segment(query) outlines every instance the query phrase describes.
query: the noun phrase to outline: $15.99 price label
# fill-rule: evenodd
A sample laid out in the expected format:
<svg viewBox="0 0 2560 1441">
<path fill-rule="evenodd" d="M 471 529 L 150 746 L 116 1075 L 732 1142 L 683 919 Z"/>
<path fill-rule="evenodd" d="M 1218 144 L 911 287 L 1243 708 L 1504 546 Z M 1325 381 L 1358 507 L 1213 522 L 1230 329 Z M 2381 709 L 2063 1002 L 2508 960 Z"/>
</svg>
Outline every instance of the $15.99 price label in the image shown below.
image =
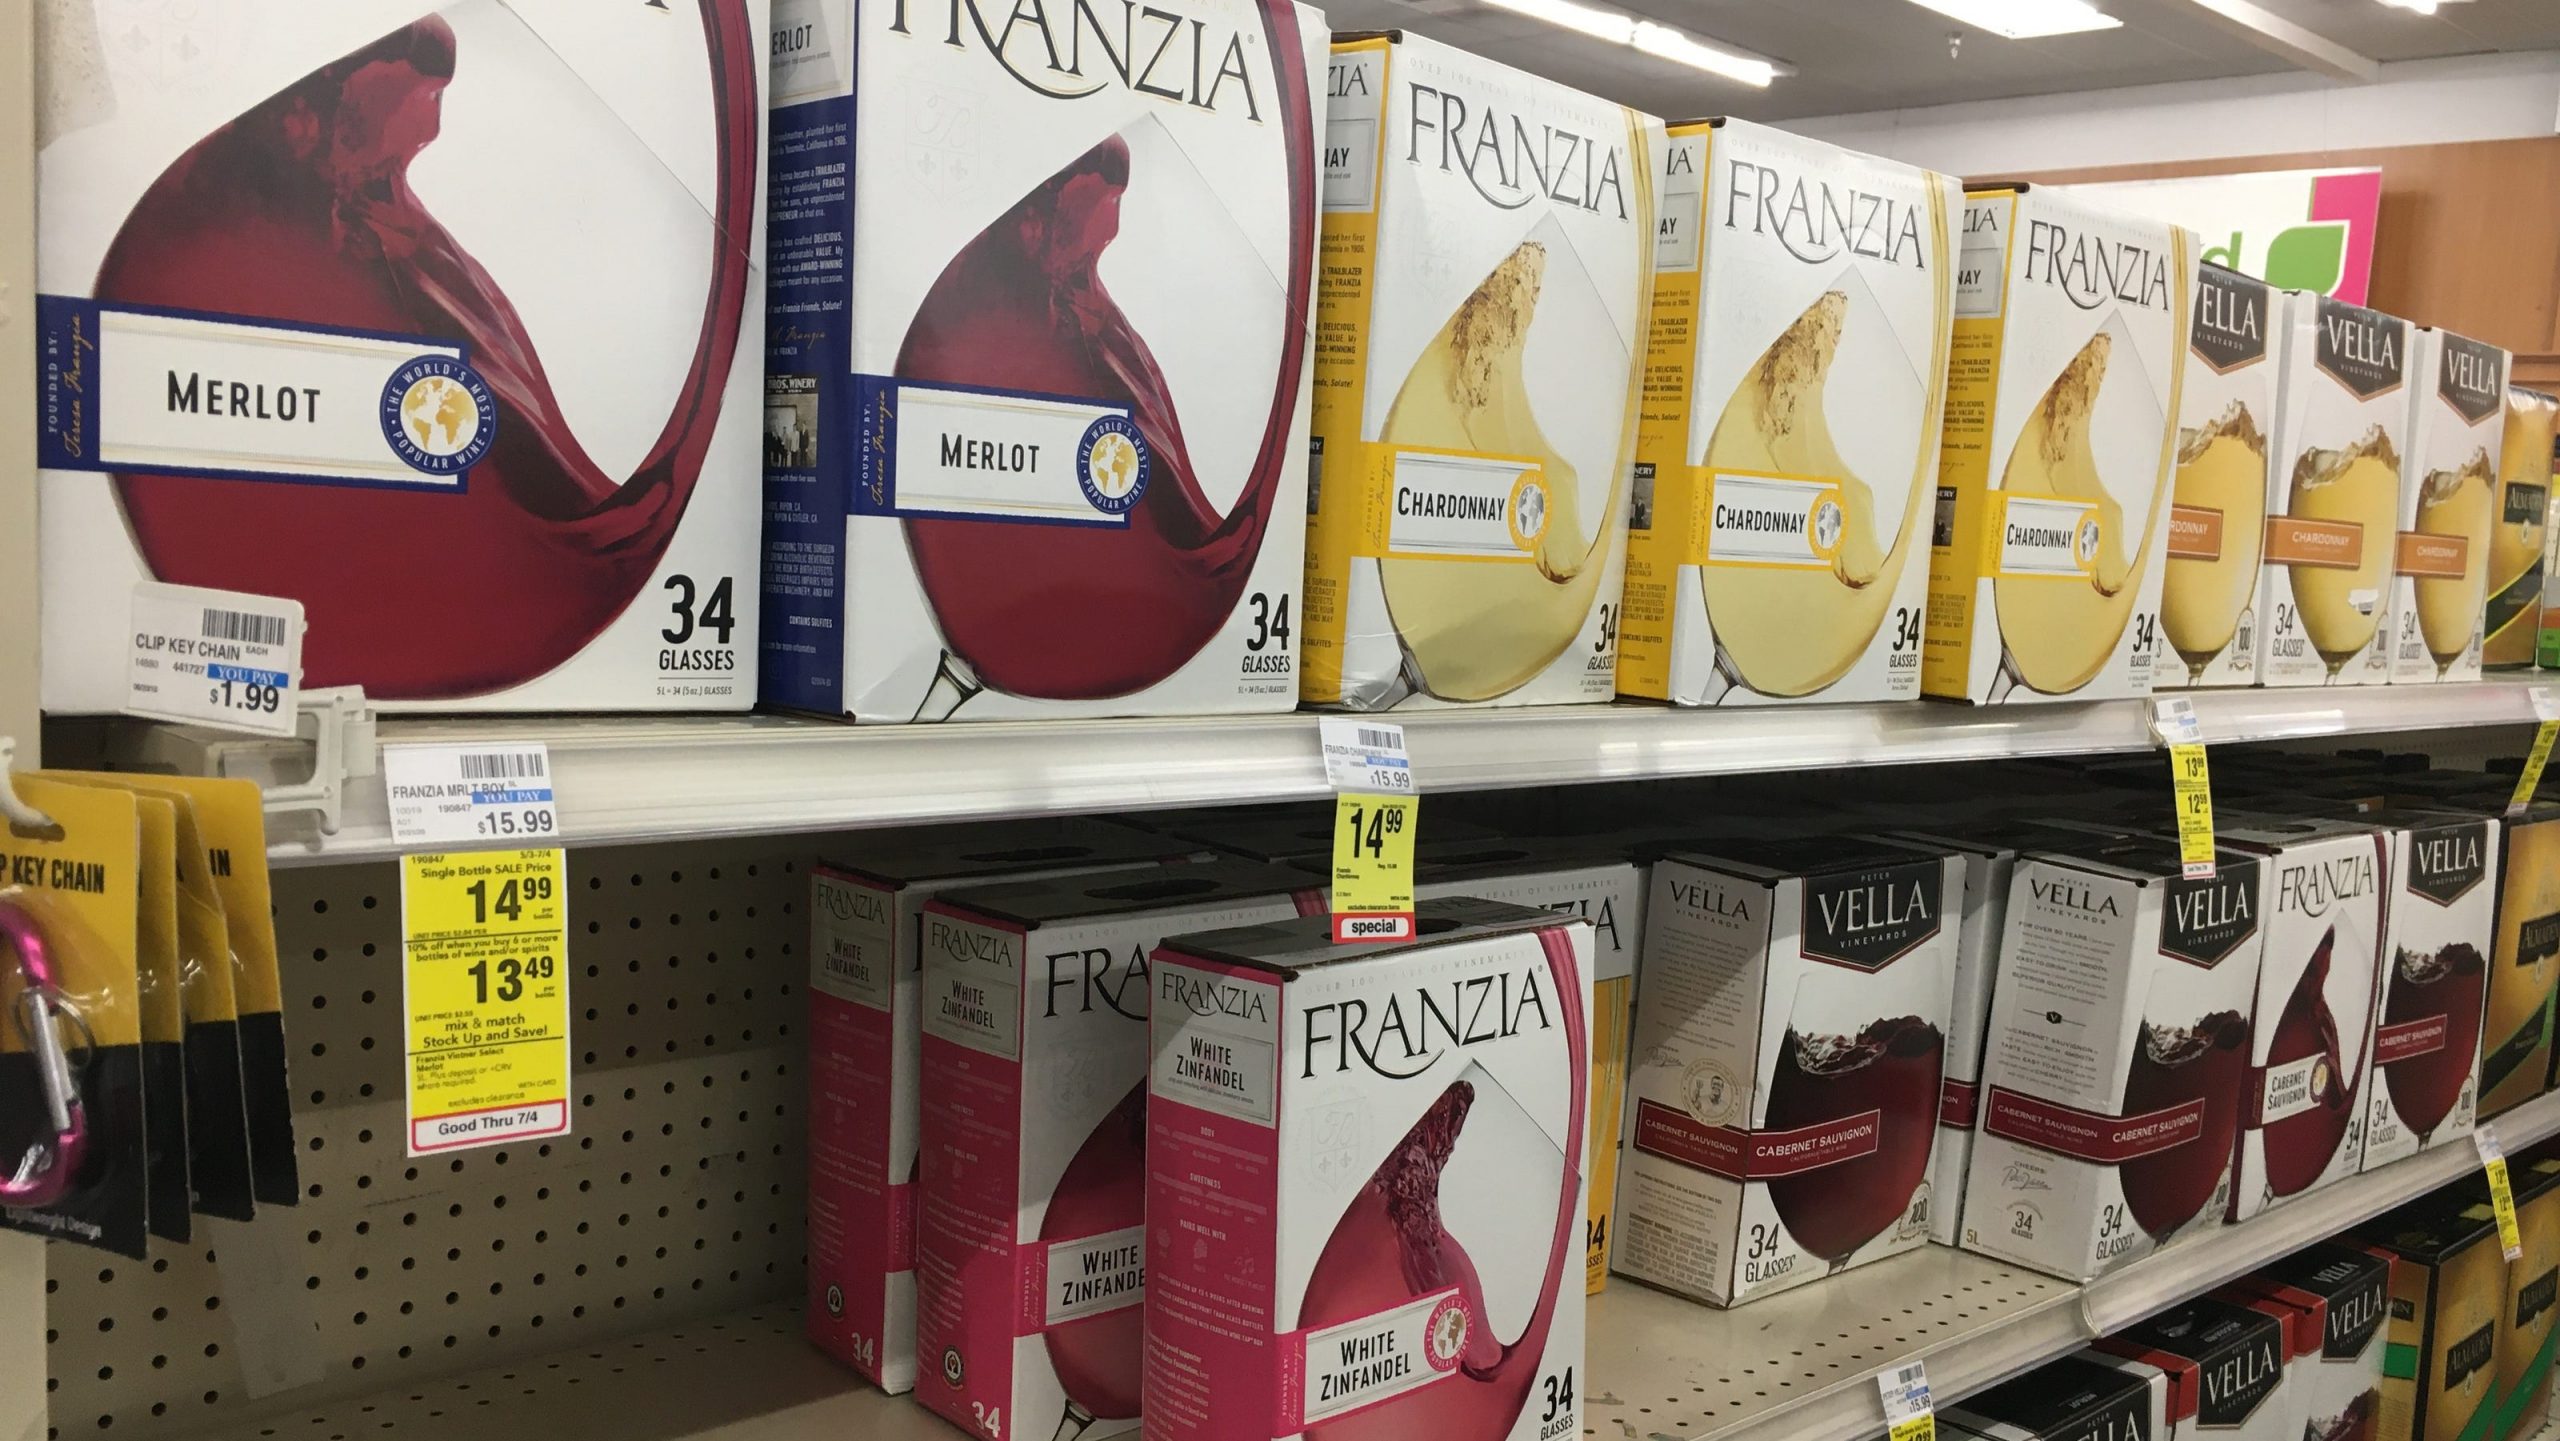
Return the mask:
<svg viewBox="0 0 2560 1441">
<path fill-rule="evenodd" d="M 536 849 L 408 856 L 403 859 L 402 908 L 408 1154 L 415 1156 L 568 1133 L 570 1056 L 564 851 Z"/>
<path fill-rule="evenodd" d="M 385 746 L 380 755 L 393 840 L 401 844 L 445 844 L 481 842 L 539 842 L 558 838 L 560 828 L 546 745 L 537 743 L 430 744 Z"/>
</svg>

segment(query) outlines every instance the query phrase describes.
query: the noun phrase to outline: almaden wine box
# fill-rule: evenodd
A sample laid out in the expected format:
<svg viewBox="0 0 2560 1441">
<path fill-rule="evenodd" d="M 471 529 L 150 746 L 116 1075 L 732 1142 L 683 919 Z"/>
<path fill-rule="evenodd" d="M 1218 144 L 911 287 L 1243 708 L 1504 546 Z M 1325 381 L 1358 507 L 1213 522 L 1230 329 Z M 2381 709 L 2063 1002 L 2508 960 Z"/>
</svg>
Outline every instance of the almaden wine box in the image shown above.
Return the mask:
<svg viewBox="0 0 2560 1441">
<path fill-rule="evenodd" d="M 1284 866 L 1215 861 L 1136 873 L 1109 873 L 992 884 L 948 892 L 925 904 L 916 1257 L 919 1403 L 989 1441 L 1042 1441 L 1059 1434 L 1097 1439 L 1138 1429 L 1142 1306 L 1146 1296 L 1146 1144 L 1150 954 L 1168 934 L 1280 920 L 1298 914 L 1304 876 Z"/>
<path fill-rule="evenodd" d="M 1655 863 L 1647 913 L 1616 1220 L 1615 1265 L 1622 1274 L 1721 1306 L 1736 1305 L 1926 1244 L 1933 1200 L 1929 1182 L 1957 958 L 1961 863 L 1946 853 L 1857 839 L 1756 842 L 1727 854 L 1678 853 Z"/>
<path fill-rule="evenodd" d="M 2409 439 L 2413 337 L 2407 321 L 2308 292 L 2284 291 L 2285 371 L 2268 479 L 2266 535 L 2257 603 L 2261 635 L 2258 683 L 2273 686 L 2382 684 L 2390 677 L 2389 621 L 2402 465 Z"/>
<path fill-rule="evenodd" d="M 1959 184 L 1948 177 L 1734 119 L 1679 122 L 1660 152 L 1662 198 L 1619 667 L 1621 692 L 1690 704 L 1911 699 L 1920 693 L 1921 625 L 1955 290 L 1954 228 L 1964 212 Z"/>
<path fill-rule="evenodd" d="M 2421 1197 L 2367 1224 L 2360 1235 L 2393 1254 L 2386 1360 L 2378 1424 L 2372 1435 L 2418 1441 L 2460 1441 L 2492 1435 L 2497 1397 L 2497 1356 L 2505 1335 L 2508 1291 L 2498 1230 L 2489 1207 L 2472 1205 L 2459 1187 Z"/>
<path fill-rule="evenodd" d="M 1317 202 L 1318 91 L 1329 37 L 1319 13 L 1284 0 L 1181 0 L 1169 6 L 1007 6 L 995 0 L 788 0 L 773 31 L 772 287 L 766 424 L 763 700 L 868 722 L 1290 710 L 1296 699 Z"/>
<path fill-rule="evenodd" d="M 2197 240 L 2190 230 L 2102 210 L 2055 188 L 2020 184 L 1970 189 L 1963 219 L 1923 665 L 1925 693 L 1977 703 L 2148 696 L 2163 658 L 2158 621 L 2197 269 Z"/>
<path fill-rule="evenodd" d="M 2489 959 L 2495 944 L 2500 824 L 2488 817 L 2388 807 L 2365 818 L 2382 829 L 2390 849 L 2379 1004 L 2375 1013 L 2373 1063 L 2378 1074 L 2367 1103 L 2363 1164 L 2367 1170 L 2470 1135 L 2475 1117 Z"/>
<path fill-rule="evenodd" d="M 1420 702 L 1527 704 L 1609 700 L 1613 690 L 1655 211 L 1651 158 L 1663 131 L 1655 118 L 1402 31 L 1346 34 L 1333 45 L 1325 115 L 1324 266 L 1304 608 L 1305 700 L 1366 710 Z"/>
<path fill-rule="evenodd" d="M 1170 938 L 1155 955 L 1145 1185 L 1152 1290 L 1146 1309 L 1145 1434 L 1177 1441 L 1333 1435 L 1531 1441 L 1577 1433 L 1585 1315 L 1583 1260 L 1592 931 L 1588 922 L 1494 901 L 1451 897 L 1418 902 L 1419 939 L 1386 945 L 1333 945 L 1325 917 Z"/>
<path fill-rule="evenodd" d="M 2444 330 L 2420 327 L 2414 333 L 2409 441 L 2401 472 L 2392 602 L 2391 681 L 2398 684 L 2479 679 L 2482 666 L 2484 612 L 2498 518 L 2510 357 L 2506 350 Z"/>
<path fill-rule="evenodd" d="M 2161 599 L 2161 627 L 2171 655 L 2155 664 L 2155 688 L 2251 685 L 2257 673 L 2259 616 L 2255 608 L 2267 510 L 2268 438 L 2276 418 L 2285 334 L 2276 305 L 2280 294 L 2261 281 L 2212 264 L 2201 264 L 2181 397 L 2178 457 Z"/>
<path fill-rule="evenodd" d="M 141 11 L 72 0 L 49 7 L 39 65 L 37 458 L 40 468 L 43 706 L 62 713 L 123 709 L 139 637 L 174 664 L 141 700 L 160 714 L 233 715 L 190 683 L 233 681 L 233 698 L 296 676 L 302 687 L 361 686 L 376 704 L 410 710 L 739 710 L 755 701 L 758 420 L 764 357 L 765 0 L 428 4 L 426 0 L 262 1 Z"/>
<path fill-rule="evenodd" d="M 2043 852 L 2016 863 L 1983 1062 L 1983 1108 L 1964 1199 L 1964 1247 L 2068 1279 L 2083 1281 L 2221 1224 L 2229 1198 L 2249 1076 L 2251 1023 L 2261 961 L 2261 860 L 2239 852 L 2218 852 L 2214 876 L 2187 880 L 2175 844 L 2151 837 L 2091 838 L 2079 848 Z"/>
<path fill-rule="evenodd" d="M 1174 838 L 1081 818 L 933 828 L 837 849 L 812 867 L 810 910 L 810 1084 L 806 1326 L 813 1342 L 891 1393 L 911 1390 L 915 1379 L 914 1192 L 917 1175 L 924 903 L 946 890 L 998 880 L 1158 863 L 1187 848 Z"/>
</svg>

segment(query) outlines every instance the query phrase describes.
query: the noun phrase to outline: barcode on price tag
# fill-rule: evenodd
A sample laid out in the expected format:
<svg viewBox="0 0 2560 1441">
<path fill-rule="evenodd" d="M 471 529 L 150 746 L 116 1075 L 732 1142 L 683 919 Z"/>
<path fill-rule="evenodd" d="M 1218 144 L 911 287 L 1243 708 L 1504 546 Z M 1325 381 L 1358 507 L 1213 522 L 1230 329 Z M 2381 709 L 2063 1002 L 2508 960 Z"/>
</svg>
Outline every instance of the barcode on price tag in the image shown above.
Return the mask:
<svg viewBox="0 0 2560 1441">
<path fill-rule="evenodd" d="M 1887 1422 L 1890 1441 L 1929 1441 L 1934 1435 L 1933 1406 L 1923 1361 L 1914 1360 L 1881 1372 L 1876 1378 Z"/>
<path fill-rule="evenodd" d="M 1328 783 L 1337 791 L 1409 793 L 1415 789 L 1404 732 L 1400 724 L 1327 716 L 1319 719 L 1320 736 Z"/>
<path fill-rule="evenodd" d="M 295 735 L 305 609 L 298 601 L 204 588 L 144 582 L 132 588 L 126 713 L 275 736 Z"/>
<path fill-rule="evenodd" d="M 559 826 L 546 746 L 537 742 L 512 744 L 446 744 L 389 746 L 382 750 L 382 766 L 394 842 L 401 844 L 502 843 L 557 839 Z"/>
</svg>

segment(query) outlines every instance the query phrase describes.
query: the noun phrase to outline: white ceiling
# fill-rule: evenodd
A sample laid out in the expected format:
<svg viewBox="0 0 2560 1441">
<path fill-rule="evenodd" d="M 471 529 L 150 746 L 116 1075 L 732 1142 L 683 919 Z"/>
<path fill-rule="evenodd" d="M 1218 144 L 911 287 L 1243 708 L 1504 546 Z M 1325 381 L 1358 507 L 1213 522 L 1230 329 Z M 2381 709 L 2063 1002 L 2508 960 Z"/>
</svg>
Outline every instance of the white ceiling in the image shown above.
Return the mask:
<svg viewBox="0 0 2560 1441">
<path fill-rule="evenodd" d="M 2116 30 L 2019 42 L 1974 30 L 1906 0 L 1604 0 L 1609 4 L 1797 68 L 1764 92 L 1494 8 L 1480 0 L 1316 0 L 1335 29 L 1407 28 L 1670 118 L 1726 114 L 1774 120 L 2156 83 L 2281 73 L 2293 65 L 2238 38 L 2191 0 L 2096 0 L 2123 25 Z M 2463 0 L 2428 18 L 2370 0 L 2256 0 L 2263 8 L 2380 62 L 2560 47 L 2560 0 Z M 1962 33 L 1961 52 L 1950 58 L 1949 36 Z"/>
</svg>

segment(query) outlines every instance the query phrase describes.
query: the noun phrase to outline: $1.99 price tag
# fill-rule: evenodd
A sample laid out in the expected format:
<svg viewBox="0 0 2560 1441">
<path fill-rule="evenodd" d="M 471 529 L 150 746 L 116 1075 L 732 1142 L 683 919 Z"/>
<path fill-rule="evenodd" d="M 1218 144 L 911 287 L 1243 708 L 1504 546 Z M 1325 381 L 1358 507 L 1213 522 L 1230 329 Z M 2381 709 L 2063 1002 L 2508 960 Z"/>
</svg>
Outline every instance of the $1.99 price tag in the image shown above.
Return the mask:
<svg viewBox="0 0 2560 1441">
<path fill-rule="evenodd" d="M 403 859 L 402 909 L 409 1155 L 416 1156 L 563 1134 L 569 1131 L 570 1054 L 564 851 L 536 849 L 408 856 Z"/>
<path fill-rule="evenodd" d="M 2208 879 L 2215 874 L 2214 824 L 2205 746 L 2198 744 L 2177 744 L 2170 747 L 2173 799 L 2183 874 L 2188 879 Z"/>
<path fill-rule="evenodd" d="M 1330 904 L 1335 942 L 1406 940 L 1415 935 L 1414 884 L 1414 846 L 1418 797 L 1346 792 L 1337 797 Z"/>
</svg>

